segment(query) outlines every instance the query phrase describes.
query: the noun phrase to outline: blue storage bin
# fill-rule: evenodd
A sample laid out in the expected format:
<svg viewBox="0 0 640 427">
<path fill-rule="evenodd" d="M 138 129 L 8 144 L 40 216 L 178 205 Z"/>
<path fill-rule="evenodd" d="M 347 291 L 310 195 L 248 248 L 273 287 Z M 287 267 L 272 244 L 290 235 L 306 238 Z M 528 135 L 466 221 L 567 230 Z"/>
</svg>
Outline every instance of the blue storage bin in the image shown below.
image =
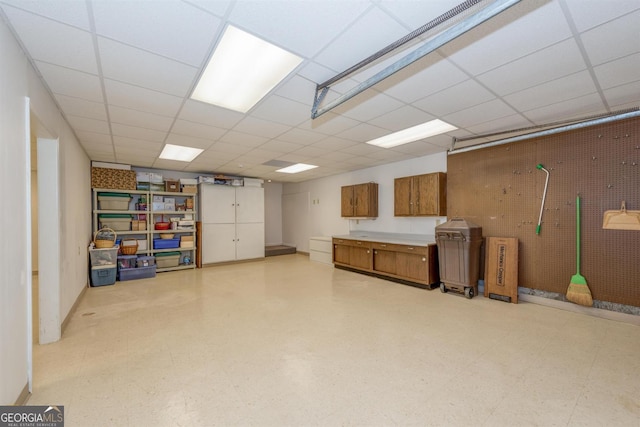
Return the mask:
<svg viewBox="0 0 640 427">
<path fill-rule="evenodd" d="M 121 269 L 118 272 L 118 280 L 122 281 L 135 280 L 137 279 L 152 278 L 156 276 L 156 265 L 151 265 L 153 266 L 135 268 Z"/>
<path fill-rule="evenodd" d="M 153 243 L 154 249 L 166 249 L 179 248 L 180 242 L 180 238 L 178 237 L 179 238 L 167 239 L 153 239 Z"/>
<path fill-rule="evenodd" d="M 99 266 L 91 268 L 91 286 L 94 287 L 100 286 L 111 285 L 115 284 L 116 278 L 116 271 L 117 269 L 115 265 L 109 266 Z"/>
</svg>

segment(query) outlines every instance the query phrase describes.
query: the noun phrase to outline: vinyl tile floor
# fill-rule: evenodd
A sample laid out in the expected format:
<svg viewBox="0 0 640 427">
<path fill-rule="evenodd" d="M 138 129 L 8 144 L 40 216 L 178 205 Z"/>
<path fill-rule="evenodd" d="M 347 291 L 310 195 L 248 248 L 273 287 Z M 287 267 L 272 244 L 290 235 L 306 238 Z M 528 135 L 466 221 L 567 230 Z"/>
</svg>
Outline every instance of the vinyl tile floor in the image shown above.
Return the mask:
<svg viewBox="0 0 640 427">
<path fill-rule="evenodd" d="M 87 290 L 59 342 L 34 347 L 34 390 L 28 405 L 65 405 L 66 426 L 582 426 L 640 426 L 640 327 L 529 303 L 512 304 L 479 297 L 468 300 L 461 295 L 421 289 L 334 268 L 296 253 L 252 262 L 157 274 L 157 278 L 123 282 Z"/>
</svg>

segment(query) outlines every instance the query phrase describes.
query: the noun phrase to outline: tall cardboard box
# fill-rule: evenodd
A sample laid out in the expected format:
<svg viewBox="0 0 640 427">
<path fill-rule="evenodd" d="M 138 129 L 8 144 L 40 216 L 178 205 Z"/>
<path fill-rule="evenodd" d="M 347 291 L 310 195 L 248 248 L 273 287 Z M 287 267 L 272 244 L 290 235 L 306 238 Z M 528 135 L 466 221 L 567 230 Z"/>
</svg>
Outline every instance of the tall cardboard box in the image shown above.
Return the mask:
<svg viewBox="0 0 640 427">
<path fill-rule="evenodd" d="M 518 238 L 492 237 L 486 237 L 486 244 L 485 271 L 485 279 L 484 296 L 507 301 L 514 303 L 518 302 Z"/>
</svg>

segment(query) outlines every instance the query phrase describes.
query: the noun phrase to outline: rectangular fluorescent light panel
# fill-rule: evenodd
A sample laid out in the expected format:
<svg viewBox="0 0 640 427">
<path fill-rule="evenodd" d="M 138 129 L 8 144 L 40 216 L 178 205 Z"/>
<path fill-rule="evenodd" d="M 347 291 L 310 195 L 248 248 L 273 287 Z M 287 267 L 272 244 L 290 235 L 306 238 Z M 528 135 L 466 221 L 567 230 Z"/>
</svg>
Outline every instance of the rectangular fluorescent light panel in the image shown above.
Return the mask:
<svg viewBox="0 0 640 427">
<path fill-rule="evenodd" d="M 389 148 L 405 144 L 429 137 L 448 132 L 457 129 L 457 127 L 437 119 L 425 123 L 390 134 L 367 142 L 369 144 L 385 148 Z"/>
<path fill-rule="evenodd" d="M 159 157 L 159 158 L 163 159 L 190 162 L 196 158 L 200 154 L 204 151 L 203 149 L 174 145 L 170 144 L 166 144 Z"/>
<path fill-rule="evenodd" d="M 302 172 L 308 170 L 315 168 L 319 167 L 318 166 L 306 164 L 299 163 L 280 169 L 276 170 L 276 172 L 286 173 L 290 173 L 290 174 Z"/>
<path fill-rule="evenodd" d="M 191 97 L 193 99 L 205 102 L 244 113 L 249 110 L 302 62 L 302 58 L 232 26 L 228 26 L 207 65 Z"/>
</svg>

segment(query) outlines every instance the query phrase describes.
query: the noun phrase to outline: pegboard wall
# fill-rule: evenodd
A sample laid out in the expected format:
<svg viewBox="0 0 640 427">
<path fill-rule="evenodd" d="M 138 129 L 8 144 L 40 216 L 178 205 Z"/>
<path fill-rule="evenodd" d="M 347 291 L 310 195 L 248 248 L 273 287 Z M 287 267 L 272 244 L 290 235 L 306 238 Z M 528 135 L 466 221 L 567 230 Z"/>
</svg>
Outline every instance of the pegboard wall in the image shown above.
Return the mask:
<svg viewBox="0 0 640 427">
<path fill-rule="evenodd" d="M 519 286 L 565 295 L 571 278 L 576 272 L 576 195 L 581 197 L 581 273 L 586 279 L 594 300 L 604 301 L 640 307 L 640 231 L 602 229 L 604 211 L 619 210 L 624 199 L 627 210 L 640 210 L 640 119 L 631 119 L 513 143 L 448 155 L 447 217 L 462 217 L 483 227 L 483 237 L 515 237 L 519 239 Z M 551 173 L 543 211 L 541 233 L 536 235 L 546 176 L 545 172 L 535 167 L 540 163 Z"/>
</svg>

